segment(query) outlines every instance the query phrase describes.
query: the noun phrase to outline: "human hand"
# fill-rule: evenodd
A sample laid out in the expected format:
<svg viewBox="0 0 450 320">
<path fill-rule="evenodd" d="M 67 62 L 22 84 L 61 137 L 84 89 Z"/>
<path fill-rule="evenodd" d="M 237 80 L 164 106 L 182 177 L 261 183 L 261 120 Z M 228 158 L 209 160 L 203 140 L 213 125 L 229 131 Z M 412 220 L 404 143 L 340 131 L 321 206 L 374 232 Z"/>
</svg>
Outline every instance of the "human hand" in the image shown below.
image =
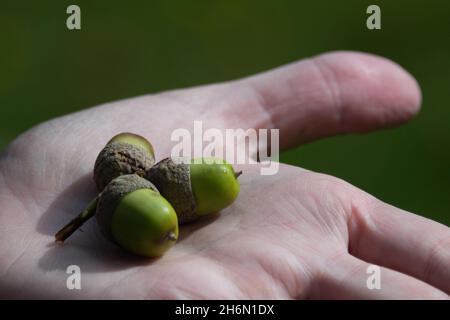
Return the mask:
<svg viewBox="0 0 450 320">
<path fill-rule="evenodd" d="M 0 296 L 4 298 L 237 298 L 447 298 L 450 291 L 450 228 L 390 206 L 339 179 L 288 165 L 280 165 L 279 174 L 261 177 L 258 164 L 242 166 L 241 192 L 236 202 L 213 218 L 182 227 L 179 242 L 161 258 L 150 260 L 131 256 L 101 236 L 94 221 L 88 222 L 62 246 L 53 245 L 54 233 L 81 210 L 95 195 L 92 170 L 96 155 L 110 137 L 119 132 L 130 131 L 147 137 L 155 147 L 157 161 L 170 154 L 170 133 L 177 128 L 191 128 L 194 120 L 201 119 L 205 126 L 219 128 L 280 128 L 280 144 L 283 149 L 335 134 L 367 131 L 399 124 L 411 118 L 419 110 L 420 92 L 415 80 L 398 66 L 384 59 L 365 54 L 340 52 L 323 55 L 238 81 L 146 96 L 110 103 L 43 123 L 17 138 L 0 157 Z M 381 266 L 381 290 L 369 290 L 366 286 L 367 268 L 372 262 Z M 82 290 L 68 290 L 66 269 L 70 264 L 81 267 Z"/>
</svg>

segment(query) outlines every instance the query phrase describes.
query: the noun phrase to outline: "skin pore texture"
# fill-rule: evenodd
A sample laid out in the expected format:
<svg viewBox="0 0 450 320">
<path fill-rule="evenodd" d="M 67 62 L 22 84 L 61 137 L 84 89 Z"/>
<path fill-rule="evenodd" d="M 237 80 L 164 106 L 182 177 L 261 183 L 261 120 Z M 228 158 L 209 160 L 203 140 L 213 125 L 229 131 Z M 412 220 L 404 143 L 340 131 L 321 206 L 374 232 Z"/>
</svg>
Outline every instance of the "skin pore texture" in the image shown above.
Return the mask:
<svg viewBox="0 0 450 320">
<path fill-rule="evenodd" d="M 96 194 L 91 172 L 97 155 L 111 137 L 120 132 L 134 132 L 149 139 L 157 152 L 158 160 L 168 156 L 172 147 L 169 134 L 176 128 L 192 128 L 194 120 L 202 120 L 205 128 L 279 128 L 281 148 L 285 149 L 337 134 L 366 132 L 400 124 L 410 119 L 418 112 L 421 101 L 420 90 L 414 78 L 395 63 L 373 55 L 351 52 L 334 52 L 299 61 L 261 74 L 230 82 L 167 92 L 109 103 L 40 124 L 17 138 L 0 156 L 0 298 L 236 298 L 346 299 L 350 298 L 447 298 L 450 291 L 450 232 L 448 227 L 389 205 L 337 178 L 282 164 L 277 175 L 261 176 L 258 165 L 235 166 L 236 171 L 242 170 L 240 194 L 236 202 L 212 218 L 180 228 L 180 241 L 160 259 L 139 258 L 126 253 L 101 235 L 94 221 L 89 221 L 62 246 L 53 245 L 53 234 L 83 209 Z M 372 263 L 381 266 L 382 290 L 368 290 L 366 270 Z M 66 289 L 67 269 L 71 264 L 80 266 L 82 291 Z"/>
</svg>

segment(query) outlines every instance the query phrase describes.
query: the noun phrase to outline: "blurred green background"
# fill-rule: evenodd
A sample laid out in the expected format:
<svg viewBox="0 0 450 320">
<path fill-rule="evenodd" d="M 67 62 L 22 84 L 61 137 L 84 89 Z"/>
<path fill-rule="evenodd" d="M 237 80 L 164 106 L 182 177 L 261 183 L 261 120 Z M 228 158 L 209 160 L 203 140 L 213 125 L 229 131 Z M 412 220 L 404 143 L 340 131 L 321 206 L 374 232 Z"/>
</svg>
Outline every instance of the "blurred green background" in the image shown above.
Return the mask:
<svg viewBox="0 0 450 320">
<path fill-rule="evenodd" d="M 423 111 L 413 122 L 398 128 L 365 135 L 352 135 L 326 139 L 282 154 L 281 161 L 340 177 L 392 204 L 450 225 L 450 1 L 443 0 L 415 1 L 407 0 L 385 1 L 304 1 L 300 0 L 282 1 L 241 0 L 213 1 L 40 1 L 1 1 L 0 12 L 0 151 L 21 132 L 42 121 L 107 101 L 170 89 L 233 79 L 265 70 L 308 56 L 331 50 L 358 50 L 376 53 L 395 60 L 416 76 L 423 90 Z M 66 9 L 69 4 L 80 5 L 82 13 L 82 31 L 69 31 L 66 27 Z M 366 8 L 371 4 L 379 4 L 382 12 L 382 30 L 371 31 L 366 28 Z"/>
</svg>

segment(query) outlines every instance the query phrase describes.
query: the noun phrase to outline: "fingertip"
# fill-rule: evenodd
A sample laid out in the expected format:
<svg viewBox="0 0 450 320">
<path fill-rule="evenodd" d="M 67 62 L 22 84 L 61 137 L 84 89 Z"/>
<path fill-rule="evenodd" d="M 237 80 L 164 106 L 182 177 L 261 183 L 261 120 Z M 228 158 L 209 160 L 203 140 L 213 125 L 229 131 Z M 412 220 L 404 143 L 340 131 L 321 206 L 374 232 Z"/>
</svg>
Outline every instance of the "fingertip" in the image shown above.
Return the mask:
<svg viewBox="0 0 450 320">
<path fill-rule="evenodd" d="M 411 74 L 398 64 L 386 58 L 366 53 L 342 51 L 323 54 L 314 58 L 327 65 L 334 75 L 335 81 L 339 82 L 340 94 L 340 100 L 344 102 L 343 109 L 343 114 L 348 122 L 349 131 L 367 131 L 381 127 L 392 126 L 409 120 L 417 114 L 420 110 L 422 98 L 420 87 L 417 81 Z"/>
<path fill-rule="evenodd" d="M 419 86 L 414 77 L 398 64 L 385 58 L 366 53 L 346 51 L 340 51 L 323 54 L 300 61 L 257 75 L 233 82 L 233 92 L 241 92 L 242 96 L 247 97 L 250 91 L 256 109 L 242 108 L 239 104 L 231 103 L 230 113 L 239 114 L 239 118 L 246 118 L 250 126 L 279 128 L 282 133 L 280 139 L 280 148 L 287 148 L 325 137 L 345 133 L 361 133 L 398 125 L 409 120 L 419 112 L 422 97 Z M 255 114 L 262 115 L 256 119 Z"/>
</svg>

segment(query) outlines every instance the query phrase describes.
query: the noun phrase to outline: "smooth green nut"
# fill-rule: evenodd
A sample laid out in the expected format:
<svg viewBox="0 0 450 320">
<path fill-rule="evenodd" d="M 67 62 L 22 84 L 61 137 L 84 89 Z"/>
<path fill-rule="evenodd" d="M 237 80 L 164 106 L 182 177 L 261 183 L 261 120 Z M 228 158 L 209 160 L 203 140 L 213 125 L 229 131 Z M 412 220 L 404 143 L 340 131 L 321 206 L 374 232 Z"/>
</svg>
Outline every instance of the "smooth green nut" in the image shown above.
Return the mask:
<svg viewBox="0 0 450 320">
<path fill-rule="evenodd" d="M 208 164 L 204 163 L 199 164 L 193 163 L 189 165 L 190 167 L 190 176 L 192 189 L 197 207 L 197 215 L 205 215 L 216 212 L 228 206 L 236 200 L 240 190 L 240 186 L 233 168 L 230 164 L 226 163 L 221 164 L 219 163 Z"/>
<path fill-rule="evenodd" d="M 240 173 L 235 173 L 233 167 L 223 160 L 211 158 L 207 159 L 195 159 L 189 164 L 179 163 L 170 158 L 166 158 L 155 165 L 148 171 L 146 178 L 154 184 L 162 195 L 171 203 L 177 213 L 179 222 L 181 224 L 194 221 L 203 216 L 218 212 L 233 203 L 239 194 L 240 188 L 239 182 L 237 178 Z"/>
<path fill-rule="evenodd" d="M 115 240 L 119 245 L 135 254 L 154 257 L 162 255 L 175 244 L 175 241 L 178 237 L 178 225 L 176 213 L 170 204 L 160 195 L 149 189 L 140 189 L 125 195 L 112 216 L 112 233 Z"/>
<path fill-rule="evenodd" d="M 151 183 L 135 174 L 120 176 L 112 181 L 103 191 L 98 201 L 96 217 L 100 227 L 105 236 L 113 241 L 126 250 L 135 254 L 150 257 L 157 257 L 162 255 L 174 245 L 178 237 L 178 220 L 175 211 L 169 202 L 163 197 L 159 193 Z"/>
<path fill-rule="evenodd" d="M 155 163 L 154 151 L 150 142 L 143 137 L 132 133 L 120 133 L 112 138 L 100 152 L 96 160 L 94 168 L 94 180 L 99 191 L 101 191 L 115 178 L 122 175 L 131 174 L 136 174 L 143 176 L 148 169 Z"/>
</svg>

